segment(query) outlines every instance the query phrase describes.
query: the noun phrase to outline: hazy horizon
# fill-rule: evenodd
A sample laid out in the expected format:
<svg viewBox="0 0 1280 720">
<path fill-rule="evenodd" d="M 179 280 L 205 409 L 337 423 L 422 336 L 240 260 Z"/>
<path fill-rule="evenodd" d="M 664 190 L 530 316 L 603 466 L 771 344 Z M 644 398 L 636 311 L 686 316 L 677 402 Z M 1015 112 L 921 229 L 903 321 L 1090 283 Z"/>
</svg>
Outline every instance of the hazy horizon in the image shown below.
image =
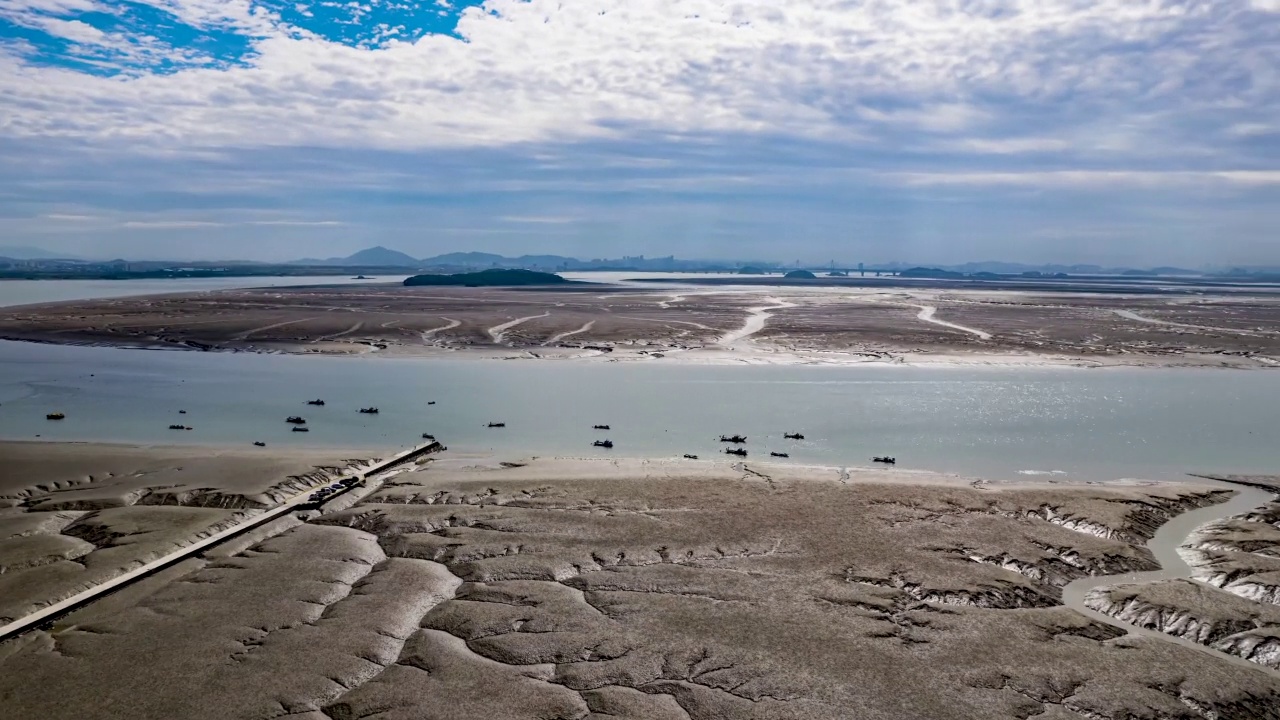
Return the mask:
<svg viewBox="0 0 1280 720">
<path fill-rule="evenodd" d="M 1117 0 L 929 0 L 911 3 L 825 0 L 772 5 L 685 0 L 322 2 L 172 0 L 13 0 L 0 9 L 0 91 L 7 99 L 0 130 L 0 244 L 92 257 L 284 261 L 341 256 L 378 244 L 421 257 L 456 251 L 606 257 L 634 255 L 828 262 L 959 264 L 983 260 L 1138 267 L 1280 265 L 1280 1 L 1134 3 Z"/>
</svg>

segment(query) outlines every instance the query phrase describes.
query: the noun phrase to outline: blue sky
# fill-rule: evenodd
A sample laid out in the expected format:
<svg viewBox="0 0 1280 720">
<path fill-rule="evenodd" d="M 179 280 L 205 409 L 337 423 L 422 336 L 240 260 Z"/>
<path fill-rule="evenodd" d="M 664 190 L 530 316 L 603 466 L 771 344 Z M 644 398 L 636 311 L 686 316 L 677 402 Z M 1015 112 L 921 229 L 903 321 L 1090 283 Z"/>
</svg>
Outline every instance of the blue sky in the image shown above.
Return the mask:
<svg viewBox="0 0 1280 720">
<path fill-rule="evenodd" d="M 796 0 L 788 3 L 703 0 L 369 0 L 310 2 L 234 0 L 0 0 L 0 245 L 33 245 L 86 256 L 283 259 L 344 254 L 377 243 L 422 255 L 458 250 L 565 253 L 592 257 L 637 254 L 801 260 L 952 262 L 987 259 L 1116 264 L 1280 264 L 1280 0 L 1155 1 L 1113 0 Z"/>
</svg>

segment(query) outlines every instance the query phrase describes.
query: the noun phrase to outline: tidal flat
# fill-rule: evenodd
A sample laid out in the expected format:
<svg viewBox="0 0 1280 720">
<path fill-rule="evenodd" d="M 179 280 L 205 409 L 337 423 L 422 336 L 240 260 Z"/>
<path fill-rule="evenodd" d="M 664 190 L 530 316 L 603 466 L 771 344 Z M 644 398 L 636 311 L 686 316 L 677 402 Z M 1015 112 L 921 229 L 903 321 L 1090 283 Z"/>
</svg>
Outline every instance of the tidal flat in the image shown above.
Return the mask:
<svg viewBox="0 0 1280 720">
<path fill-rule="evenodd" d="M 932 473 L 702 461 L 447 456 L 386 479 L 358 503 L 318 514 L 230 552 L 191 562 L 104 610 L 91 605 L 0 647 L 0 698 L 17 717 L 182 718 L 592 718 L 1243 718 L 1280 718 L 1280 677 L 1266 667 L 1232 664 L 1211 653 L 1091 619 L 1061 604 L 1061 587 L 1075 578 L 1156 568 L 1146 542 L 1169 517 L 1226 500 L 1234 491 L 1219 484 L 1144 482 L 1051 485 L 1046 482 L 991 482 Z"/>
</svg>

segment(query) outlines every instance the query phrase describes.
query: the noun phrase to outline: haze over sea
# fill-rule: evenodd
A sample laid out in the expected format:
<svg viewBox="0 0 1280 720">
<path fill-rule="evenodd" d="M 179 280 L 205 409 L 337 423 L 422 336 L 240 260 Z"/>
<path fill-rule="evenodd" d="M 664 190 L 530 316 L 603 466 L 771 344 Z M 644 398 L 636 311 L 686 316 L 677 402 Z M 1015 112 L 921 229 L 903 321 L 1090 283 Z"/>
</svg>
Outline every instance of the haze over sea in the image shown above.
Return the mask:
<svg viewBox="0 0 1280 720">
<path fill-rule="evenodd" d="M 247 444 L 400 447 L 418 443 L 423 432 L 435 434 L 455 451 L 524 455 L 602 455 L 590 443 L 606 435 L 617 444 L 611 455 L 637 457 L 718 456 L 720 433 L 745 433 L 752 460 L 768 459 L 769 451 L 788 452 L 791 462 L 841 466 L 867 465 L 872 455 L 896 455 L 900 467 L 1011 479 L 1025 473 L 1052 473 L 1068 479 L 1177 478 L 1190 471 L 1264 472 L 1280 439 L 1272 401 L 1280 395 L 1280 373 L 1147 368 L 1127 369 L 905 367 L 701 366 L 657 362 L 653 364 L 316 357 L 132 350 L 0 342 L 0 437 L 7 439 L 102 440 L 141 443 Z M 99 283 L 45 281 L 34 298 L 9 291 L 6 304 L 100 296 Z M 210 289 L 199 280 L 108 283 L 112 295 Z M 284 418 L 297 413 L 308 418 L 311 433 L 292 433 Z M 196 429 L 181 434 L 166 428 L 180 420 Z M 47 422 L 43 415 L 57 410 L 69 416 L 62 422 Z M 804 442 L 785 441 L 783 432 L 803 432 Z M 371 404 L 381 409 L 376 417 L 356 412 Z M 261 286 L 262 278 L 219 285 Z M 322 409 L 303 404 L 316 396 L 327 401 Z M 593 424 L 611 424 L 609 433 L 592 432 Z M 505 429 L 488 429 L 489 421 L 506 422 Z"/>
</svg>

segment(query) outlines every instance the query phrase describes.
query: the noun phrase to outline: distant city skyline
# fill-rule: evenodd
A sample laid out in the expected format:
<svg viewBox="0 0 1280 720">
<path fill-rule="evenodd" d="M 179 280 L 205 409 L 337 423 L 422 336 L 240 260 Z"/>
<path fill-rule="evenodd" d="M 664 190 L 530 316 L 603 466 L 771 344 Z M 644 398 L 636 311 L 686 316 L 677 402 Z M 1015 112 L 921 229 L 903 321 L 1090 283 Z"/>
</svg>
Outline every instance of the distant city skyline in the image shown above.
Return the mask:
<svg viewBox="0 0 1280 720">
<path fill-rule="evenodd" d="M 35 246 L 82 257 L 285 260 L 346 255 L 377 244 L 420 256 L 472 249 L 509 255 L 549 253 L 579 257 L 656 256 L 957 264 L 974 261 L 1188 267 L 1280 264 L 1280 1 L 1137 3 L 1120 0 L 879 1 L 801 0 L 783 5 L 684 0 L 486 0 L 341 3 L 271 0 L 11 0 L 0 7 L 0 245 Z"/>
</svg>

